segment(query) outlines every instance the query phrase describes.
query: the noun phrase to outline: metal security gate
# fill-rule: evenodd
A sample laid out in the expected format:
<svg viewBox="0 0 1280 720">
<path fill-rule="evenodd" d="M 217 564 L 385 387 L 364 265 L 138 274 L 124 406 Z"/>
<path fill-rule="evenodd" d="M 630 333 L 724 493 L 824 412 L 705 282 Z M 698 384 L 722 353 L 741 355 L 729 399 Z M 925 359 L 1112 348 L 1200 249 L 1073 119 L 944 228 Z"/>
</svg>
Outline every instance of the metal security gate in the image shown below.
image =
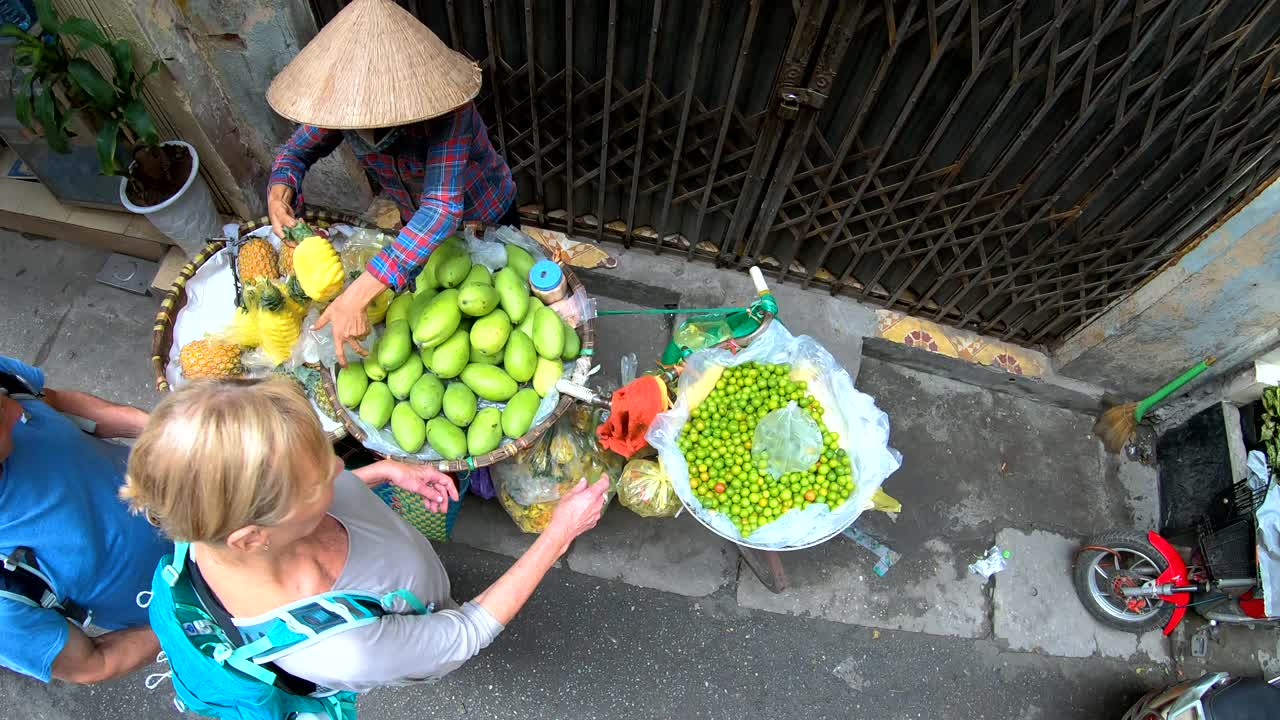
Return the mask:
<svg viewBox="0 0 1280 720">
<path fill-rule="evenodd" d="M 762 263 L 780 280 L 853 296 L 1025 343 L 1056 343 L 1131 291 L 1196 236 L 1280 169 L 1276 74 L 1280 34 L 1280 0 L 791 0 L 498 0 L 401 3 L 486 70 L 479 108 L 515 173 L 532 221 L 572 233 L 732 264 Z M 337 12 L 342 0 L 311 0 L 321 23 Z"/>
</svg>

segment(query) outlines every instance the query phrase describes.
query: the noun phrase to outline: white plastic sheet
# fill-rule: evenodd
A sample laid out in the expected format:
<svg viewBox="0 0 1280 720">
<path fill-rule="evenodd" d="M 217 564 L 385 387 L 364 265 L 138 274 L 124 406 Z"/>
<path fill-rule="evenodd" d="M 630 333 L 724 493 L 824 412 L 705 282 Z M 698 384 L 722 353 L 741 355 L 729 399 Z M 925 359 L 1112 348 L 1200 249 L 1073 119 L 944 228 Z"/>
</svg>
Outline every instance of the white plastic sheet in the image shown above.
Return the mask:
<svg viewBox="0 0 1280 720">
<path fill-rule="evenodd" d="M 660 460 L 683 504 L 702 522 L 729 540 L 759 548 L 780 549 L 805 547 L 835 535 L 853 523 L 864 510 L 872 508 L 871 496 L 901 464 L 901 455 L 888 446 L 889 417 L 876 406 L 873 398 L 855 389 L 851 377 L 824 348 L 809 336 L 793 336 L 778 322 L 774 322 L 748 347 L 736 354 L 722 349 L 708 349 L 691 355 L 681 376 L 675 406 L 658 416 L 645 438 L 658 451 Z M 676 441 L 689 416 L 687 391 L 711 366 L 735 366 L 753 361 L 772 364 L 786 364 L 813 375 L 808 391 L 823 405 L 825 425 L 839 436 L 839 444 L 848 454 L 853 464 L 855 489 L 843 504 L 833 509 L 824 504 L 815 504 L 803 509 L 795 508 L 744 538 L 726 514 L 704 508 L 694 495 L 689 484 L 689 467 Z"/>
<path fill-rule="evenodd" d="M 233 250 L 227 246 L 209 258 L 185 285 L 186 303 L 175 319 L 168 363 L 166 367 L 166 378 L 172 388 L 179 388 L 187 382 L 182 376 L 178 358 L 181 347 L 210 333 L 219 331 L 230 324 L 236 311 L 235 302 L 235 282 L 233 264 Z M 303 340 L 299 343 L 290 362 L 318 362 L 319 354 L 315 336 L 306 330 L 316 317 L 314 308 L 304 322 Z M 259 357 L 259 351 L 247 354 L 246 362 L 250 369 L 249 376 L 264 377 L 270 373 L 270 363 Z M 279 250 L 280 239 L 271 233 L 271 228 L 266 226 L 246 235 L 266 238 Z M 341 424 L 330 419 L 317 409 L 317 414 L 325 431 L 331 433 L 342 428 Z M 330 230 L 336 242 L 345 236 L 344 226 L 336 226 Z"/>
</svg>

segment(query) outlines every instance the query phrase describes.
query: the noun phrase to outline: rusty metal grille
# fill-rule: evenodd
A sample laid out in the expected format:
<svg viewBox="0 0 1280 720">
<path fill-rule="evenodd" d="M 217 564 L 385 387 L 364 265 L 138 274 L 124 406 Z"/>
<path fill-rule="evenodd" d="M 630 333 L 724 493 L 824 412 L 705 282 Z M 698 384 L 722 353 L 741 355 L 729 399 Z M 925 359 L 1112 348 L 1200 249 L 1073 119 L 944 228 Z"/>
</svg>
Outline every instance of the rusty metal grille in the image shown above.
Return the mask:
<svg viewBox="0 0 1280 720">
<path fill-rule="evenodd" d="M 717 0 L 405 2 L 401 3 L 485 68 L 486 85 L 479 102 L 494 140 L 515 171 L 528 220 L 578 234 L 738 265 L 762 263 L 782 282 L 843 294 L 1028 344 L 1056 343 L 1121 299 L 1280 168 L 1276 69 L 1280 35 L 1280 0 L 795 0 L 789 3 Z M 312 0 L 321 23 L 337 11 L 341 0 Z"/>
</svg>

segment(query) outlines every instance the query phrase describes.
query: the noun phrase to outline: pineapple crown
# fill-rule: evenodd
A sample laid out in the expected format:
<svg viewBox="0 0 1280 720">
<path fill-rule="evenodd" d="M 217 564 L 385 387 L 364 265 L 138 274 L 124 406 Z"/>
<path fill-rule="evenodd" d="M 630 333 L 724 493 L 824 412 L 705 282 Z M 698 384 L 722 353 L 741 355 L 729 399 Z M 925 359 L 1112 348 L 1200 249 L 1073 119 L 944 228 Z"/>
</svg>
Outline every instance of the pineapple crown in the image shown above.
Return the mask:
<svg viewBox="0 0 1280 720">
<path fill-rule="evenodd" d="M 315 231 L 304 221 L 299 220 L 293 226 L 285 228 L 285 239 L 295 244 L 310 236 L 316 235 Z"/>
<path fill-rule="evenodd" d="M 311 299 L 303 289 L 296 275 L 290 275 L 287 279 L 285 285 L 290 299 L 301 306 L 308 303 Z"/>
<path fill-rule="evenodd" d="M 284 309 L 286 301 L 284 293 L 279 285 L 273 282 L 263 283 L 261 288 L 260 303 L 261 308 L 269 312 L 278 312 Z"/>
</svg>

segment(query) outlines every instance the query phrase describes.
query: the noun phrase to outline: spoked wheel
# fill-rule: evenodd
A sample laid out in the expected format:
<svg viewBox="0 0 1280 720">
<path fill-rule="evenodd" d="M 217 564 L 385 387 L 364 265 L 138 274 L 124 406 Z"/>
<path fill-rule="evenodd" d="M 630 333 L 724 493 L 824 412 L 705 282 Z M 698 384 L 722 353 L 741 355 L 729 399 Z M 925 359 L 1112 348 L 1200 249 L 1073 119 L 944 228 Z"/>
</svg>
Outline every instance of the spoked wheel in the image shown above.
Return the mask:
<svg viewBox="0 0 1280 720">
<path fill-rule="evenodd" d="M 1073 579 L 1077 594 L 1088 612 L 1097 620 L 1111 627 L 1132 632 L 1141 632 L 1163 626 L 1172 614 L 1174 605 L 1154 597 L 1125 597 L 1122 591 L 1127 587 L 1140 587 L 1154 581 L 1167 566 L 1165 559 L 1146 539 L 1145 534 L 1131 531 L 1111 531 L 1090 540 L 1076 557 Z"/>
</svg>

